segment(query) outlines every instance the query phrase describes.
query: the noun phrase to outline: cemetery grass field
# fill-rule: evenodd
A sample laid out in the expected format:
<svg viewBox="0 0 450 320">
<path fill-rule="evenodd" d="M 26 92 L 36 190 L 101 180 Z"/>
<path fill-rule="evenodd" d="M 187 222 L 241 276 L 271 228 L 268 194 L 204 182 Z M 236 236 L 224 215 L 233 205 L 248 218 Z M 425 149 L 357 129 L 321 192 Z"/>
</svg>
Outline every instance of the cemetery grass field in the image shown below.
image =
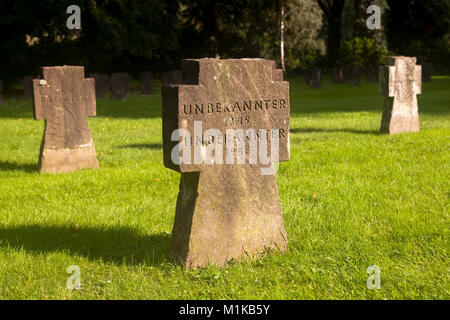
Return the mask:
<svg viewBox="0 0 450 320">
<path fill-rule="evenodd" d="M 449 218 L 450 77 L 441 76 L 423 84 L 422 95 L 418 95 L 421 132 L 391 136 L 379 134 L 383 97 L 378 94 L 378 84 L 363 81 L 359 88 L 322 81 L 322 89 L 311 89 L 305 85 L 302 77 L 288 79 L 291 85 L 291 160 L 280 164 L 277 180 L 288 238 L 288 251 L 284 254 L 266 254 L 260 260 L 232 263 L 222 270 L 215 267 L 189 271 L 173 263 L 169 251 L 180 175 L 163 167 L 161 127 L 161 98 L 158 85 L 153 96 L 141 96 L 135 89 L 126 101 L 111 101 L 105 96 L 97 101 L 97 116 L 89 119 L 101 169 L 54 175 L 37 173 L 37 162 L 45 122 L 33 120 L 31 101 L 13 93 L 6 94 L 4 106 L 0 106 L 0 299 L 450 299 Z M 72 264 L 81 268 L 81 290 L 66 289 L 67 268 Z M 367 267 L 377 265 L 381 271 L 381 290 L 367 289 Z"/>
</svg>

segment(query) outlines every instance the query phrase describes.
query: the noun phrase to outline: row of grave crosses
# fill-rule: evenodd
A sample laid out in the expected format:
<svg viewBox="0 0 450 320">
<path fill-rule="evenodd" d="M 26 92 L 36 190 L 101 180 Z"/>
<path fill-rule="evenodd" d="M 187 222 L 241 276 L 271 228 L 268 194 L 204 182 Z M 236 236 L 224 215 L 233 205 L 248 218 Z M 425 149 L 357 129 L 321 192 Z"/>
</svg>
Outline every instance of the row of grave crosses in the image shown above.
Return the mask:
<svg viewBox="0 0 450 320">
<path fill-rule="evenodd" d="M 34 107 L 35 120 L 46 119 L 46 125 L 40 157 L 41 172 L 64 172 L 83 168 L 98 167 L 92 138 L 86 117 L 96 115 L 96 107 L 94 78 L 84 79 L 84 67 L 72 66 L 42 67 L 43 79 L 33 79 Z M 415 132 L 419 130 L 418 107 L 416 95 L 421 93 L 421 66 L 416 65 L 416 57 L 390 57 L 385 66 L 380 66 L 380 91 L 385 98 L 380 132 L 387 133 Z M 183 84 L 173 85 L 165 85 L 163 91 L 163 101 L 168 100 L 167 96 L 174 90 L 184 99 L 174 110 L 164 110 L 165 120 L 164 132 L 165 154 L 173 148 L 175 142 L 170 139 L 173 130 L 192 126 L 192 118 L 181 119 L 184 113 L 177 113 L 180 106 L 198 101 L 197 97 L 206 97 L 219 89 L 226 90 L 241 99 L 252 94 L 246 86 L 250 83 L 222 82 L 205 78 L 200 86 L 191 88 Z M 183 64 L 183 73 L 185 84 L 190 85 L 194 77 L 193 64 L 207 63 L 212 66 L 217 66 L 211 72 L 223 77 L 223 73 L 217 65 L 225 63 L 226 60 L 214 61 L 208 58 L 199 62 L 187 59 Z M 274 68 L 273 62 L 257 59 L 231 60 L 231 65 L 235 68 L 234 72 L 239 73 L 245 72 L 245 67 L 235 67 L 253 63 L 271 65 L 273 81 L 283 81 L 282 71 Z M 271 113 L 269 122 L 261 123 L 262 119 L 252 119 L 253 129 L 259 126 L 284 128 L 288 133 L 288 128 L 279 121 L 286 121 L 277 113 Z M 221 115 L 215 118 L 204 119 L 203 127 L 224 129 Z M 282 145 L 282 155 L 286 153 L 287 140 Z M 240 74 L 233 74 L 232 78 L 238 78 Z M 280 91 L 274 84 L 275 92 Z M 184 93 L 185 90 L 197 91 Z"/>
<path fill-rule="evenodd" d="M 172 255 L 188 267 L 201 267 L 211 264 L 222 266 L 232 259 L 239 259 L 258 254 L 269 248 L 284 251 L 287 245 L 286 235 L 275 175 L 263 175 L 260 171 L 261 163 L 247 164 L 225 164 L 215 165 L 174 163 L 172 155 L 175 146 L 182 142 L 181 136 L 173 133 L 182 130 L 193 130 L 195 123 L 201 120 L 204 131 L 215 130 L 223 134 L 231 126 L 224 119 L 227 113 L 199 114 L 185 114 L 182 106 L 207 101 L 285 101 L 284 108 L 268 108 L 261 112 L 253 112 L 245 122 L 232 122 L 231 128 L 246 131 L 253 129 L 275 129 L 287 133 L 279 136 L 279 161 L 288 161 L 290 155 L 289 132 L 290 107 L 289 96 L 289 83 L 283 80 L 283 72 L 275 67 L 275 62 L 261 59 L 192 59 L 182 61 L 181 84 L 162 86 L 164 163 L 168 168 L 181 172 L 180 187 L 178 196 L 172 240 Z M 41 172 L 57 173 L 87 168 L 98 168 L 98 162 L 87 118 L 96 115 L 95 82 L 93 78 L 84 79 L 84 68 L 77 66 L 43 67 L 43 79 L 33 79 L 34 113 L 36 120 L 45 119 L 45 128 L 39 161 Z M 381 132 L 394 133 L 419 131 L 417 94 L 421 93 L 421 67 L 416 65 L 416 59 L 409 57 L 391 57 L 385 66 L 380 67 L 380 91 L 385 96 Z"/>
</svg>

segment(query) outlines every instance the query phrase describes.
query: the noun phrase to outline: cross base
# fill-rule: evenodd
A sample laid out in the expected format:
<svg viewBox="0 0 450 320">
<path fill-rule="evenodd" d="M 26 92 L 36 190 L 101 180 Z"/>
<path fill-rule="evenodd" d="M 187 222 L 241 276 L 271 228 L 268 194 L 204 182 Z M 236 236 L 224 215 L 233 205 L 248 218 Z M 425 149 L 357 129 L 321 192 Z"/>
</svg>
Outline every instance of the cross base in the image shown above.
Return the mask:
<svg viewBox="0 0 450 320">
<path fill-rule="evenodd" d="M 287 244 L 285 230 L 275 175 L 261 175 L 260 167 L 245 165 L 220 165 L 205 169 L 200 172 L 182 173 L 176 211 L 172 242 L 172 255 L 189 268 L 204 267 L 210 265 L 223 266 L 233 259 L 239 260 L 253 257 L 269 249 L 285 251 Z"/>
<path fill-rule="evenodd" d="M 76 148 L 63 148 L 59 149 L 43 148 L 40 154 L 39 167 L 40 172 L 45 173 L 63 173 L 77 170 L 90 168 L 95 169 L 99 168 L 98 162 L 93 141 L 91 139 L 91 142 L 85 145 L 80 146 Z"/>
<path fill-rule="evenodd" d="M 394 98 L 386 96 L 383 111 L 381 125 L 380 129 L 380 133 L 393 134 L 412 132 L 419 132 L 420 130 L 419 116 L 416 109 L 403 108 L 396 108 L 394 105 Z M 396 112 L 392 113 L 392 110 L 396 110 L 399 109 L 404 112 Z"/>
</svg>

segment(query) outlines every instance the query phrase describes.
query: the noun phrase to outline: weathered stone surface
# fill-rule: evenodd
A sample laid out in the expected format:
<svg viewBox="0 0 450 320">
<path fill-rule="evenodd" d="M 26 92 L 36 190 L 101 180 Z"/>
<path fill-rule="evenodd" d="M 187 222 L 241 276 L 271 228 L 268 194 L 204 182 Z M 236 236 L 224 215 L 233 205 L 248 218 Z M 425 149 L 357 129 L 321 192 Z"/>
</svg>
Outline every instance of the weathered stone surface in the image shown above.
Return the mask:
<svg viewBox="0 0 450 320">
<path fill-rule="evenodd" d="M 95 86 L 96 98 L 99 98 L 105 95 L 110 93 L 110 80 L 108 75 L 104 74 L 95 73 L 90 75 L 90 77 L 95 79 Z"/>
<path fill-rule="evenodd" d="M 321 72 L 322 72 L 321 68 L 317 67 L 312 67 L 307 70 L 308 77 L 307 75 L 308 84 L 311 88 L 320 88 L 321 86 Z"/>
<path fill-rule="evenodd" d="M 211 265 L 223 266 L 232 259 L 239 259 L 253 256 L 269 248 L 282 251 L 286 249 L 287 242 L 279 196 L 274 175 L 261 175 L 258 167 L 233 165 L 229 167 L 212 167 L 200 172 L 182 173 L 176 211 L 176 215 L 173 229 L 172 252 L 178 259 L 188 267 L 201 267 Z"/>
<path fill-rule="evenodd" d="M 279 137 L 279 161 L 289 161 L 289 82 L 273 80 L 276 76 L 274 61 L 260 59 L 201 59 L 182 61 L 182 84 L 163 86 L 163 134 L 165 167 L 181 172 L 180 188 L 177 203 L 172 242 L 172 254 L 188 267 L 200 267 L 211 265 L 224 266 L 229 260 L 253 257 L 269 248 L 283 251 L 286 247 L 286 237 L 275 175 L 262 174 L 262 168 L 273 166 L 272 161 L 264 161 L 260 158 L 250 164 L 252 129 L 277 129 L 275 137 Z M 190 163 L 174 163 L 170 153 L 178 143 L 186 145 L 194 160 Z M 201 131 L 204 135 L 199 140 L 186 138 L 170 140 L 175 129 L 182 129 L 194 133 L 194 121 L 201 121 Z M 227 148 L 229 141 L 236 155 L 241 154 L 245 160 L 243 164 L 227 162 Z M 223 149 L 223 157 L 216 157 L 210 162 L 204 152 L 210 145 Z M 202 149 L 200 160 L 195 164 L 195 147 Z M 218 129 L 212 141 L 205 132 L 211 129 Z M 246 136 L 236 135 L 228 129 L 248 131 Z M 184 149 L 179 158 L 185 158 Z M 215 156 L 220 153 L 215 149 Z"/>
<path fill-rule="evenodd" d="M 146 95 L 151 95 L 154 93 L 153 84 L 154 76 L 152 72 L 141 72 L 139 76 L 140 80 L 140 84 L 141 94 Z"/>
<path fill-rule="evenodd" d="M 24 90 L 24 96 L 29 99 L 33 98 L 33 77 L 31 76 L 26 76 L 22 79 L 22 83 Z"/>
<path fill-rule="evenodd" d="M 416 57 L 410 57 L 396 56 L 394 57 L 389 57 L 385 66 L 380 66 L 380 92 L 385 98 L 380 132 L 393 134 L 407 132 L 415 132 L 419 131 L 419 122 L 417 98 L 416 95 L 421 93 L 421 66 L 416 65 Z"/>
<path fill-rule="evenodd" d="M 359 86 L 360 84 L 361 73 L 361 69 L 359 67 L 355 66 L 350 66 L 348 69 L 347 81 L 349 85 L 355 86 Z"/>
<path fill-rule="evenodd" d="M 40 171 L 44 173 L 56 173 L 65 172 L 88 168 L 99 168 L 94 145 L 88 123 L 87 116 L 96 116 L 95 86 L 93 78 L 84 79 L 84 68 L 80 66 L 60 66 L 56 67 L 42 67 L 43 79 L 33 79 L 34 95 L 34 116 L 36 120 L 45 120 L 45 130 L 41 147 L 39 162 Z"/>
<path fill-rule="evenodd" d="M 368 83 L 374 82 L 378 82 L 379 80 L 379 68 L 374 66 L 371 66 L 366 69 L 366 82 L 370 82 Z"/>
<path fill-rule="evenodd" d="M 119 72 L 121 73 L 113 73 L 110 78 L 111 92 L 110 98 L 112 99 L 119 100 L 125 99 L 127 95 L 129 92 L 129 86 L 131 79 L 131 75 L 127 73 L 123 72 Z"/>
<path fill-rule="evenodd" d="M 273 81 L 284 81 L 284 74 L 282 69 L 278 69 L 274 68 L 273 71 Z"/>
<path fill-rule="evenodd" d="M 432 69 L 432 64 L 430 63 L 423 63 L 422 66 L 422 82 L 429 82 L 431 81 Z"/>
<path fill-rule="evenodd" d="M 181 71 L 177 70 L 173 70 L 171 71 L 163 72 L 161 76 L 162 78 L 162 84 L 164 85 L 177 84 L 181 84 L 182 82 L 182 75 Z"/>
</svg>

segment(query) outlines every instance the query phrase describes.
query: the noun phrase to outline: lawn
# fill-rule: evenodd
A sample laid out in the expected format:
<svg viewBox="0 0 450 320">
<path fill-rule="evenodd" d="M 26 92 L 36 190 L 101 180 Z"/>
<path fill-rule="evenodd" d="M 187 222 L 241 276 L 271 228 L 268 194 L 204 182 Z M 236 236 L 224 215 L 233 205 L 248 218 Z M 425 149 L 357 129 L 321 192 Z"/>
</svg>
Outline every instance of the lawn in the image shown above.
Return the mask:
<svg viewBox="0 0 450 320">
<path fill-rule="evenodd" d="M 97 101 L 97 116 L 89 120 L 101 169 L 54 175 L 37 173 L 37 164 L 44 123 L 33 119 L 31 100 L 8 94 L 0 112 L 0 299 L 450 299 L 449 227 L 450 77 L 441 76 L 423 84 L 422 95 L 418 95 L 421 132 L 391 136 L 378 134 L 383 98 L 379 95 L 377 84 L 363 82 L 359 88 L 324 81 L 321 89 L 311 89 L 303 84 L 303 78 L 291 78 L 291 160 L 280 164 L 277 179 L 288 238 L 288 250 L 285 254 L 274 253 L 257 260 L 233 264 L 221 269 L 214 267 L 197 270 L 187 270 L 173 263 L 169 255 L 171 234 L 180 175 L 163 167 L 161 127 L 161 98 L 158 87 L 154 96 L 141 96 L 135 91 L 124 101 L 111 101 L 105 97 Z M 81 290 L 66 289 L 69 265 L 78 265 L 81 271 Z M 381 290 L 367 289 L 367 268 L 374 265 L 381 269 Z"/>
</svg>

